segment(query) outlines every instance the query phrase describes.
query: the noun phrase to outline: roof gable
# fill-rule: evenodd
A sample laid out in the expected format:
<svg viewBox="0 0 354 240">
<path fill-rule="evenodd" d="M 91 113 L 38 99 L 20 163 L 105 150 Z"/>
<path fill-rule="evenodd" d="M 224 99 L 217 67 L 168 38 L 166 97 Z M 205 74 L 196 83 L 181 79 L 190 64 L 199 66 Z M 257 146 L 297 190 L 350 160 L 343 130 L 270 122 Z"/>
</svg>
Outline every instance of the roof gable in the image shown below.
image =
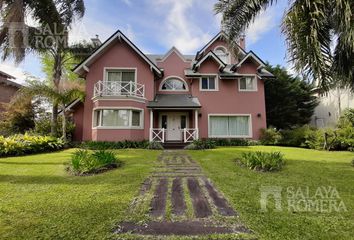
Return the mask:
<svg viewBox="0 0 354 240">
<path fill-rule="evenodd" d="M 222 31 L 220 31 L 217 35 L 212 38 L 202 49 L 197 52 L 196 58 L 198 58 L 198 56 L 202 54 L 215 42 L 219 39 L 227 39 L 227 35 Z M 243 48 L 240 47 L 238 43 L 236 43 L 237 47 L 240 49 L 241 53 L 246 54 L 246 53 Z"/>
<path fill-rule="evenodd" d="M 174 45 L 162 58 L 163 59 L 158 59 L 157 62 L 163 62 L 173 53 L 175 53 L 179 58 L 185 62 L 189 62 Z"/>
<path fill-rule="evenodd" d="M 246 56 L 238 63 L 233 66 L 232 69 L 233 70 L 237 69 L 237 68 L 241 67 L 241 66 L 247 59 L 252 58 L 258 65 L 259 63 L 258 69 L 260 69 L 264 67 L 265 67 L 265 63 L 252 51 L 251 51 L 249 52 L 248 52 Z"/>
<path fill-rule="evenodd" d="M 210 58 L 214 59 L 220 66 L 220 69 L 222 69 L 226 67 L 226 65 L 214 52 L 210 51 L 209 50 L 208 54 L 205 55 L 200 59 L 193 65 L 193 70 L 195 70 L 199 68 L 203 62 Z"/>
<path fill-rule="evenodd" d="M 150 65 L 150 70 L 155 71 L 158 75 L 162 76 L 162 72 L 141 50 L 136 46 L 119 30 L 110 37 L 99 47 L 88 57 L 75 67 L 73 71 L 79 74 L 83 72 L 87 72 L 89 71 L 89 67 L 97 58 L 103 54 L 105 50 L 115 43 L 115 40 L 118 39 L 119 41 L 123 41 L 127 43 L 142 59 Z"/>
</svg>

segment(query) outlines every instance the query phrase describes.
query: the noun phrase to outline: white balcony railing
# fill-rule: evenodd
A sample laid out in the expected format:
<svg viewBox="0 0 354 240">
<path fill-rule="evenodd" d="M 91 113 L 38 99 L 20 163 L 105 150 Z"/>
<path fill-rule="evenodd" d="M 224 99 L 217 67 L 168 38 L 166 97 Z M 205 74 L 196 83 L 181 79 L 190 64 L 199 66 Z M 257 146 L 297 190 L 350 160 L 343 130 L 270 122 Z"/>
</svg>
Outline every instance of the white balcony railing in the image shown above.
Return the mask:
<svg viewBox="0 0 354 240">
<path fill-rule="evenodd" d="M 151 141 L 160 142 L 164 143 L 165 141 L 165 129 L 163 128 L 152 128 L 154 129 L 150 129 L 151 139 Z"/>
<path fill-rule="evenodd" d="M 198 139 L 198 129 L 194 128 L 184 128 L 183 131 L 183 139 L 185 143 L 189 142 L 193 142 L 193 141 Z"/>
<path fill-rule="evenodd" d="M 94 89 L 94 97 L 111 96 L 109 97 L 120 96 L 131 96 L 140 98 L 144 98 L 145 96 L 145 92 L 144 94 L 145 89 L 144 85 L 138 83 L 132 82 L 107 81 L 99 81 L 95 84 Z"/>
</svg>

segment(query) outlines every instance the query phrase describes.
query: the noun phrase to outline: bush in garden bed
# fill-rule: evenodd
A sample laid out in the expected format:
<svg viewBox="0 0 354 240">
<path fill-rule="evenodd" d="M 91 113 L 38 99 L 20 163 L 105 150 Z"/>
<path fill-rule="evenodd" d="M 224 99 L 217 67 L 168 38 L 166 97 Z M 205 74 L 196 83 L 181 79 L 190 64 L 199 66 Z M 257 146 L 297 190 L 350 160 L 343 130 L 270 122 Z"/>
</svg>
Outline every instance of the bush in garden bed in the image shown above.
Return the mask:
<svg viewBox="0 0 354 240">
<path fill-rule="evenodd" d="M 279 152 L 269 152 L 271 153 L 256 151 L 258 152 L 249 152 L 243 153 L 241 157 L 238 161 L 241 165 L 253 170 L 264 171 L 276 171 L 281 170 L 284 164 L 284 156 Z"/>
<path fill-rule="evenodd" d="M 135 148 L 139 148 L 144 149 L 148 147 L 149 143 L 148 141 L 129 141 L 125 140 L 127 141 L 116 142 L 100 141 L 90 141 L 82 142 L 80 146 L 80 148 L 88 149 L 93 150 L 98 150 L 117 149 Z"/>
<path fill-rule="evenodd" d="M 214 149 L 216 146 L 216 144 L 214 140 L 208 139 L 204 139 L 200 140 L 195 140 L 190 144 L 185 147 L 186 150 L 199 150 L 210 149 Z"/>
<path fill-rule="evenodd" d="M 117 158 L 114 152 L 110 151 L 102 150 L 91 152 L 87 150 L 76 150 L 72 155 L 70 164 L 68 170 L 72 172 L 76 175 L 82 175 L 95 174 L 106 171 L 110 169 L 116 168 L 122 166 L 122 162 Z"/>
<path fill-rule="evenodd" d="M 154 142 L 149 142 L 147 147 L 146 148 L 146 149 L 155 150 L 162 150 L 164 149 L 161 143 L 159 142 L 152 141 Z"/>
<path fill-rule="evenodd" d="M 23 135 L 15 135 L 7 137 L 0 136 L 0 157 L 7 156 L 18 156 L 28 154 L 47 152 L 59 150 L 64 148 L 65 142 L 58 138 L 47 136 L 42 136 L 25 134 Z"/>
</svg>

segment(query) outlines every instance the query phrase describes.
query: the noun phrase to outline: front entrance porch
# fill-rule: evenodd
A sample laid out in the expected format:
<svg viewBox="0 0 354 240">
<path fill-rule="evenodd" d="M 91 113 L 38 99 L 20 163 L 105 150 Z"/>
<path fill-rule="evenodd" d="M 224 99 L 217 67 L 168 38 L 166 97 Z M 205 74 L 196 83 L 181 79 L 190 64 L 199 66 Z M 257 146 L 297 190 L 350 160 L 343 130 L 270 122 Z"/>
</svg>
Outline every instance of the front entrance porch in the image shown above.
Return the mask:
<svg viewBox="0 0 354 240">
<path fill-rule="evenodd" d="M 198 109 L 190 110 L 171 110 L 167 109 L 161 110 L 156 110 L 150 109 L 150 141 L 163 142 L 161 143 L 170 142 L 181 142 L 186 143 L 191 142 L 199 138 L 198 117 Z"/>
</svg>

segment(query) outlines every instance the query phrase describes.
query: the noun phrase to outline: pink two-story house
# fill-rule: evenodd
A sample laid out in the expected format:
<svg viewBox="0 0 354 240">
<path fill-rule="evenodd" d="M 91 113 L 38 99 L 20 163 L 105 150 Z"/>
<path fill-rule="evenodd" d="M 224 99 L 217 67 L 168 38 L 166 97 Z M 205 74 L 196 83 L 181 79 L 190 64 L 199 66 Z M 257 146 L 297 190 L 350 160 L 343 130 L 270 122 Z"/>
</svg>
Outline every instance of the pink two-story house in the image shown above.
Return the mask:
<svg viewBox="0 0 354 240">
<path fill-rule="evenodd" d="M 174 47 L 164 55 L 155 55 L 145 54 L 121 32 L 117 31 L 90 56 L 76 67 L 74 71 L 86 79 L 86 98 L 83 104 L 77 100 L 68 107 L 74 111 L 74 120 L 76 125 L 75 140 L 112 141 L 135 140 L 146 140 L 162 142 L 189 142 L 201 138 L 238 138 L 259 139 L 260 129 L 266 128 L 266 118 L 264 88 L 264 79 L 273 76 L 264 69 L 264 62 L 251 51 L 246 53 L 244 39 L 241 38 L 233 54 L 226 41 L 225 35 L 221 32 L 216 36 L 194 55 L 183 55 Z"/>
</svg>

